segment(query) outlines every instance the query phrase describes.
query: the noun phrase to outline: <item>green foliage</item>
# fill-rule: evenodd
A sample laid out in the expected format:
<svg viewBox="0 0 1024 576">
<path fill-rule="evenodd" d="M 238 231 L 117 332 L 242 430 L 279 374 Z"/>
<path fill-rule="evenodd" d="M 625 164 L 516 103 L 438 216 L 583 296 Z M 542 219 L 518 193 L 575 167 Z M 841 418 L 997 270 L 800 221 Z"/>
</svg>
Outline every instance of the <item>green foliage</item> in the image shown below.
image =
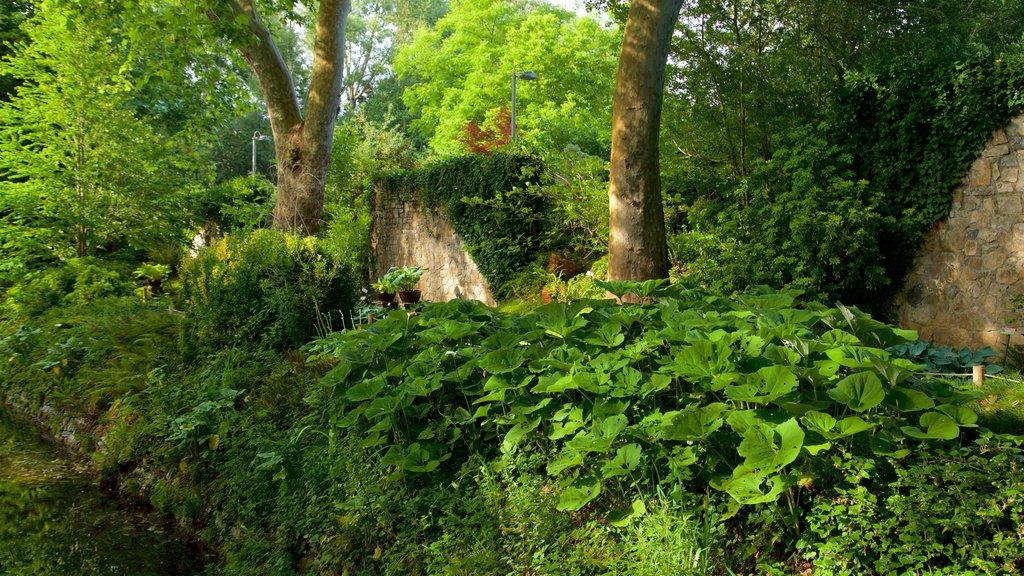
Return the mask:
<svg viewBox="0 0 1024 576">
<path fill-rule="evenodd" d="M 555 152 L 572 145 L 593 155 L 607 157 L 611 130 L 611 101 L 618 50 L 619 33 L 592 18 L 576 16 L 552 5 L 510 2 L 506 0 L 462 0 L 451 3 L 448 13 L 432 26 L 418 29 L 408 44 L 399 49 L 394 66 L 399 79 L 409 82 L 402 94 L 402 101 L 420 116 L 411 126 L 430 140 L 431 149 L 445 155 L 462 154 L 468 150 L 461 137 L 470 122 L 502 134 L 508 127 L 501 119 L 510 107 L 512 73 L 531 69 L 540 78 L 534 82 L 519 81 L 517 95 L 517 143 L 529 150 Z M 486 33 L 481 35 L 481 25 L 486 26 Z"/>
<path fill-rule="evenodd" d="M 377 281 L 372 284 L 373 288 L 379 292 L 387 294 L 395 294 L 399 292 L 414 290 L 422 275 L 425 269 L 419 266 L 408 266 L 400 268 L 393 267 L 388 270 L 386 274 Z"/>
<path fill-rule="evenodd" d="M 1023 570 L 1024 545 L 1015 533 L 1024 519 L 1024 487 L 1017 473 L 993 476 L 992 470 L 1020 470 L 1022 454 L 1019 438 L 985 434 L 974 445 L 919 453 L 890 467 L 886 463 L 841 453 L 832 458 L 832 483 L 808 511 L 806 521 L 807 529 L 796 543 L 802 557 L 813 562 L 816 574 L 887 574 L 913 572 L 935 574 L 1010 574 Z"/>
<path fill-rule="evenodd" d="M 577 510 L 599 501 L 612 523 L 626 523 L 644 513 L 641 495 L 659 485 L 668 492 L 694 482 L 728 493 L 737 504 L 771 503 L 792 490 L 800 476 L 814 475 L 814 462 L 830 451 L 864 438 L 881 454 L 906 454 L 918 445 L 914 439 L 953 438 L 976 420 L 962 404 L 978 394 L 932 385 L 914 376 L 919 366 L 894 357 L 884 348 L 912 341 L 916 334 L 892 328 L 849 308 L 797 307 L 792 294 L 761 292 L 724 300 L 695 289 L 633 286 L 623 291 L 673 295 L 656 304 L 625 306 L 593 300 L 569 304 L 553 303 L 523 317 L 504 316 L 469 301 L 427 305 L 417 316 L 395 313 L 361 332 L 333 335 L 315 345 L 315 352 L 341 361 L 325 378 L 314 405 L 332 415 L 331 425 L 349 434 L 361 433 L 364 445 L 382 450 L 381 464 L 415 475 L 459 465 L 468 455 L 541 451 L 549 457 L 545 468 L 561 492 L 558 509 Z"/>
<path fill-rule="evenodd" d="M 230 179 L 196 193 L 190 205 L 190 212 L 195 223 L 214 233 L 243 234 L 264 226 L 270 220 L 274 199 L 274 185 L 264 177 L 243 176 Z"/>
<path fill-rule="evenodd" d="M 157 49 L 127 30 L 135 20 L 123 17 L 120 3 L 83 4 L 48 2 L 35 5 L 35 16 L 25 24 L 28 42 L 16 46 L 4 63 L 3 71 L 23 82 L 9 102 L 0 104 L 0 225 L 0 239 L 15 261 L 31 267 L 36 260 L 94 255 L 125 244 L 142 250 L 170 239 L 178 242 L 185 232 L 185 192 L 201 177 L 192 147 L 197 135 L 165 131 L 138 109 L 146 83 L 142 69 L 147 65 L 158 65 Z M 143 64 L 139 58 L 142 53 L 153 57 Z"/>
<path fill-rule="evenodd" d="M 544 204 L 541 196 L 529 184 L 536 181 L 540 168 L 537 159 L 527 156 L 497 154 L 492 156 L 461 156 L 435 162 L 416 170 L 394 173 L 385 178 L 382 185 L 392 194 L 419 196 L 429 206 L 440 206 L 456 232 L 463 238 L 468 252 L 488 282 L 495 296 L 500 297 L 507 293 L 506 284 L 533 260 L 538 249 Z"/>
<path fill-rule="evenodd" d="M 948 215 L 951 204 L 950 190 L 961 180 L 996 128 L 1003 125 L 1016 113 L 1024 109 L 1024 49 L 1019 43 L 1012 46 L 985 47 L 976 45 L 932 55 L 904 55 L 876 69 L 850 75 L 846 89 L 837 95 L 836 102 L 841 137 L 854 157 L 854 168 L 859 177 L 869 181 L 870 189 L 885 200 L 875 207 L 882 216 L 895 219 L 882 236 L 887 247 L 885 266 L 890 278 L 902 278 L 925 232 L 935 223 Z"/>
<path fill-rule="evenodd" d="M 348 324 L 355 298 L 354 283 L 347 266 L 332 253 L 328 253 L 315 238 L 303 238 L 269 230 L 259 230 L 248 236 L 222 238 L 183 264 L 181 271 L 187 318 L 186 338 L 210 349 L 248 343 L 271 349 L 297 348 L 319 331 L 325 334 L 334 324 Z"/>
<path fill-rule="evenodd" d="M 688 219 L 693 231 L 682 231 L 669 242 L 686 278 L 720 291 L 739 290 L 751 285 L 785 286 L 807 291 L 814 298 L 852 302 L 882 303 L 891 280 L 886 273 L 880 235 L 889 223 L 879 214 L 877 197 L 868 190 L 866 182 L 856 180 L 851 169 L 851 157 L 830 141 L 825 127 L 793 131 L 769 161 L 757 163 L 750 177 L 727 199 L 698 201 L 689 208 Z"/>
<path fill-rule="evenodd" d="M 125 295 L 131 292 L 131 284 L 123 273 L 110 263 L 94 258 L 72 258 L 61 266 L 40 270 L 27 275 L 7 292 L 7 298 L 3 305 L 5 314 L 9 319 L 27 320 L 37 317 L 52 307 L 78 305 L 94 301 L 104 297 Z"/>
</svg>

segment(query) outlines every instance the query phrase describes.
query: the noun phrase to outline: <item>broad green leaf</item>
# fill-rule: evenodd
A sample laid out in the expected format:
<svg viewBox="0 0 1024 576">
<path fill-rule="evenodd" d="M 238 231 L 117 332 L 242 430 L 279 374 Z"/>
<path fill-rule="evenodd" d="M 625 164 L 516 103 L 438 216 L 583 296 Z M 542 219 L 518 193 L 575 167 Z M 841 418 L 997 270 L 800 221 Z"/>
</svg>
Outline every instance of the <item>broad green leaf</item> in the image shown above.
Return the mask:
<svg viewBox="0 0 1024 576">
<path fill-rule="evenodd" d="M 404 393 L 400 393 L 394 395 L 377 398 L 371 402 L 365 411 L 365 417 L 370 420 L 391 414 L 408 405 L 408 399 Z"/>
<path fill-rule="evenodd" d="M 838 421 L 833 417 L 826 413 L 815 411 L 811 411 L 804 414 L 800 419 L 808 429 L 817 432 L 827 438 L 829 433 L 834 429 Z"/>
<path fill-rule="evenodd" d="M 844 367 L 851 368 L 869 368 L 873 366 L 875 361 L 882 359 L 888 359 L 889 355 L 883 349 L 858 346 L 845 345 L 838 347 L 829 349 L 825 351 L 826 355 L 831 359 Z"/>
<path fill-rule="evenodd" d="M 620 447 L 617 449 L 615 458 L 607 462 L 602 468 L 602 478 L 609 478 L 627 474 L 637 469 L 640 463 L 642 454 L 642 450 L 640 446 L 634 443 L 630 443 Z"/>
<path fill-rule="evenodd" d="M 401 465 L 403 469 L 412 472 L 419 472 L 423 473 L 432 471 L 440 465 L 441 459 L 435 456 L 430 448 L 426 448 L 419 443 L 414 443 L 409 446 Z"/>
<path fill-rule="evenodd" d="M 784 490 L 795 482 L 795 476 L 768 475 L 745 466 L 741 465 L 734 469 L 732 476 L 714 479 L 710 483 L 712 487 L 726 492 L 740 504 L 756 504 L 776 501 Z M 768 483 L 767 492 L 763 486 L 766 481 Z"/>
<path fill-rule="evenodd" d="M 665 374 L 655 373 L 650 375 L 648 379 L 641 385 L 640 392 L 640 397 L 646 397 L 665 389 L 671 384 L 672 378 Z"/>
<path fill-rule="evenodd" d="M 560 511 L 577 511 L 598 496 L 601 491 L 601 485 L 599 480 L 595 477 L 587 476 L 578 479 L 568 486 L 562 493 L 555 508 Z"/>
<path fill-rule="evenodd" d="M 346 391 L 345 395 L 348 400 L 354 402 L 359 402 L 376 398 L 383 389 L 386 383 L 383 378 L 372 378 L 374 379 L 365 380 L 353 386 Z"/>
<path fill-rule="evenodd" d="M 930 409 L 935 407 L 935 402 L 925 393 L 915 389 L 898 386 L 894 386 L 888 393 L 886 397 L 886 403 L 891 405 L 903 412 L 910 412 Z"/>
<path fill-rule="evenodd" d="M 521 422 L 512 427 L 506 434 L 504 438 L 503 443 L 510 446 L 514 446 L 518 444 L 520 440 L 530 432 L 537 428 L 541 421 L 539 416 L 525 422 Z"/>
<path fill-rule="evenodd" d="M 767 424 L 757 424 L 747 429 L 737 450 L 740 455 L 745 457 L 744 465 L 754 470 L 776 471 L 781 469 L 795 460 L 799 455 L 805 434 L 794 417 L 777 426 L 773 427 Z"/>
<path fill-rule="evenodd" d="M 629 508 L 625 510 L 618 510 L 610 512 L 608 518 L 610 525 L 617 527 L 624 527 L 629 525 L 632 521 L 641 517 L 647 513 L 647 509 L 642 499 L 635 499 L 631 504 Z"/>
<path fill-rule="evenodd" d="M 869 430 L 873 429 L 876 425 L 865 421 L 861 418 L 856 416 L 851 416 L 839 421 L 835 429 L 835 436 L 831 439 L 836 439 L 845 437 Z"/>
<path fill-rule="evenodd" d="M 683 410 L 670 412 L 663 415 L 661 425 L 658 432 L 660 437 L 665 440 L 686 441 L 694 441 L 703 439 L 722 426 L 724 422 L 722 415 L 729 407 L 724 403 L 714 403 L 706 406 L 689 406 Z"/>
<path fill-rule="evenodd" d="M 618 322 L 612 321 L 608 321 L 603 323 L 597 333 L 584 339 L 586 342 L 597 346 L 608 347 L 608 348 L 618 346 L 624 342 L 625 336 L 622 332 L 622 327 Z"/>
<path fill-rule="evenodd" d="M 910 426 L 903 426 L 900 428 L 903 433 L 910 437 L 918 439 L 939 439 L 948 440 L 955 439 L 959 434 L 959 427 L 956 422 L 949 416 L 940 412 L 932 411 L 922 415 L 919 421 L 921 428 Z"/>
<path fill-rule="evenodd" d="M 525 353 L 523 348 L 519 347 L 505 348 L 496 350 L 482 354 L 478 360 L 478 366 L 483 370 L 492 374 L 500 374 L 514 371 L 524 363 L 525 359 Z"/>
<path fill-rule="evenodd" d="M 828 390 L 827 394 L 835 401 L 845 405 L 855 411 L 862 412 L 878 406 L 885 398 L 885 391 L 877 375 L 871 372 L 858 372 L 842 379 L 835 388 Z"/>
<path fill-rule="evenodd" d="M 774 365 L 762 368 L 747 377 L 747 384 L 736 386 L 725 386 L 725 395 L 735 402 L 751 402 L 766 405 L 796 390 L 799 384 L 798 378 L 791 369 L 785 366 Z"/>
<path fill-rule="evenodd" d="M 976 427 L 978 418 L 977 414 L 973 411 L 965 407 L 948 404 L 942 404 L 935 409 L 949 416 L 953 420 L 961 427 Z"/>
<path fill-rule="evenodd" d="M 577 450 L 567 447 L 560 452 L 558 456 L 547 463 L 546 468 L 548 475 L 555 476 L 570 468 L 577 466 L 582 465 L 583 461 L 583 454 Z"/>
</svg>

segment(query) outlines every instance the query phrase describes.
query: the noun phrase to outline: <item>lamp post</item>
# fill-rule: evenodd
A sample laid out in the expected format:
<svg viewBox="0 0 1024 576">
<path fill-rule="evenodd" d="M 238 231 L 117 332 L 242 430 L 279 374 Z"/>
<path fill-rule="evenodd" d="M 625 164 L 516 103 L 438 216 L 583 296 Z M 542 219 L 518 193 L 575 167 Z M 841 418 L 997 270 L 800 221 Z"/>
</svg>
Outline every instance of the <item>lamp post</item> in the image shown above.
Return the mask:
<svg viewBox="0 0 1024 576">
<path fill-rule="evenodd" d="M 513 71 L 512 76 L 512 94 L 511 117 L 511 134 L 510 138 L 513 143 L 516 139 L 517 128 L 516 117 L 517 83 L 517 79 L 527 80 L 531 81 L 539 78 L 535 72 L 531 71 L 517 72 Z"/>
<path fill-rule="evenodd" d="M 267 135 L 263 135 L 258 131 L 254 131 L 252 138 L 252 169 L 251 176 L 254 180 L 256 171 L 256 141 L 266 141 L 270 139 Z"/>
</svg>

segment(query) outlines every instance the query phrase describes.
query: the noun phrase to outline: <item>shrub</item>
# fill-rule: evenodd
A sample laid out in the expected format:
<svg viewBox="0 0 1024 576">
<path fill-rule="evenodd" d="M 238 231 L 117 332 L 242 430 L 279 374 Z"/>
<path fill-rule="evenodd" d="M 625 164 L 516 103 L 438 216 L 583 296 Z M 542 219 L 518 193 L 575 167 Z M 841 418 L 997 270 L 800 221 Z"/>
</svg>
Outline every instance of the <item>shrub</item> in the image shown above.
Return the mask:
<svg viewBox="0 0 1024 576">
<path fill-rule="evenodd" d="M 348 323 L 355 299 L 354 283 L 349 269 L 335 254 L 327 252 L 316 239 L 293 236 L 270 230 L 260 230 L 247 237 L 227 237 L 215 242 L 196 257 L 185 262 L 182 269 L 183 293 L 188 320 L 184 336 L 208 347 L 232 346 L 248 342 L 269 349 L 296 348 L 319 332 L 323 333 Z"/>
<path fill-rule="evenodd" d="M 126 276 L 111 264 L 95 258 L 72 258 L 61 266 L 39 271 L 29 275 L 10 289 L 4 306 L 6 314 L 11 318 L 28 319 L 37 317 L 52 307 L 85 304 L 105 297 L 127 295 L 131 293 L 132 285 Z"/>
</svg>

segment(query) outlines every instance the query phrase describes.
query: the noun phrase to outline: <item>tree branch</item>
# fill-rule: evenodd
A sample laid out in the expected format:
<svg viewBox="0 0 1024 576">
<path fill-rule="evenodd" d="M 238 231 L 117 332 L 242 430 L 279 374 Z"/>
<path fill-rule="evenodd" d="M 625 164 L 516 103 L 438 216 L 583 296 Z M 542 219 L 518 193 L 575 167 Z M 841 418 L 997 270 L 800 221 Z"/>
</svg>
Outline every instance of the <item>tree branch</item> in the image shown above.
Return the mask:
<svg viewBox="0 0 1024 576">
<path fill-rule="evenodd" d="M 250 29 L 254 36 L 253 41 L 240 49 L 258 79 L 267 108 L 275 138 L 282 138 L 294 127 L 303 121 L 291 75 L 268 29 L 262 24 L 253 0 L 243 0 L 243 4 L 236 0 L 229 0 L 232 10 L 247 17 Z"/>
</svg>

